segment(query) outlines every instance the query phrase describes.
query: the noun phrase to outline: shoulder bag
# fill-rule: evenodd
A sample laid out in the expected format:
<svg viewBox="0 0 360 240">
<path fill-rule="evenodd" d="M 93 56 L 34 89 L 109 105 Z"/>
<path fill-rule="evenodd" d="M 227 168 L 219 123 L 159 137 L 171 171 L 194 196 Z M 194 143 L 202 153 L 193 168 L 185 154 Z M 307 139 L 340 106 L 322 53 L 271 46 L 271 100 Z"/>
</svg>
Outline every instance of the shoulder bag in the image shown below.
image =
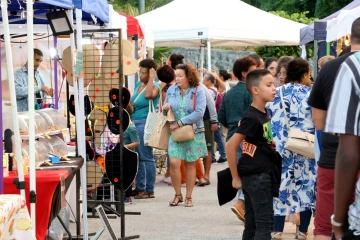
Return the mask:
<svg viewBox="0 0 360 240">
<path fill-rule="evenodd" d="M 190 125 L 186 125 L 178 128 L 172 131 L 172 138 L 174 142 L 180 142 L 192 140 L 195 138 L 194 126 L 193 126 L 194 124 Z M 195 111 L 196 107 L 196 103 L 197 87 L 193 98 L 193 111 Z"/>
<path fill-rule="evenodd" d="M 289 121 L 287 117 L 286 109 L 283 97 L 283 93 L 282 88 L 284 87 L 280 87 L 280 95 L 282 106 L 284 113 L 284 117 L 288 131 L 288 138 L 285 145 L 285 148 L 293 152 L 304 156 L 310 158 L 314 159 L 315 157 L 314 147 L 315 135 L 308 132 L 305 132 L 298 129 L 292 128 L 290 128 Z"/>
</svg>

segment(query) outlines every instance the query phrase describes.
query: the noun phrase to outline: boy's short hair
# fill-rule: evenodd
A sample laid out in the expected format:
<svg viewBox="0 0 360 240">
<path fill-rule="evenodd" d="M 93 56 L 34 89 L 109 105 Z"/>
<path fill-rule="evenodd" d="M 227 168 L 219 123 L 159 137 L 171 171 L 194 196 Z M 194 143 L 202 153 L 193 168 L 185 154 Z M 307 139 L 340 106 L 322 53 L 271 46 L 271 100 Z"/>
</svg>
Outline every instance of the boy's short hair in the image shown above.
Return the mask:
<svg viewBox="0 0 360 240">
<path fill-rule="evenodd" d="M 127 111 L 130 117 L 130 119 L 133 112 L 134 112 L 134 108 L 132 104 L 128 104 L 128 105 L 125 110 Z"/>
<path fill-rule="evenodd" d="M 254 86 L 258 87 L 263 77 L 269 74 L 271 75 L 270 71 L 269 71 L 266 69 L 257 69 L 253 71 L 252 71 L 247 75 L 245 83 L 246 83 L 246 87 L 249 93 L 252 95 L 251 88 Z"/>
</svg>

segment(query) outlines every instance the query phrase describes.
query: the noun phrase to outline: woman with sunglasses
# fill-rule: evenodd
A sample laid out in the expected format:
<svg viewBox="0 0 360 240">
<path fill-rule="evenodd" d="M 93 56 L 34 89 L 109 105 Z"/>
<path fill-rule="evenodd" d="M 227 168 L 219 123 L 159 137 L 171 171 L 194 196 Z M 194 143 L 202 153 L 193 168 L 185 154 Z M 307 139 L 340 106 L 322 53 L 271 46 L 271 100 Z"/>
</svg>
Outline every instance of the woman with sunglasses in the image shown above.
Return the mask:
<svg viewBox="0 0 360 240">
<path fill-rule="evenodd" d="M 172 122 L 170 126 L 170 130 L 173 131 L 185 125 L 194 125 L 195 137 L 193 140 L 178 142 L 173 141 L 172 134 L 170 136 L 168 149 L 168 153 L 170 157 L 170 173 L 175 193 L 174 199 L 170 202 L 170 206 L 178 206 L 179 203 L 183 202 L 183 197 L 181 191 L 181 160 L 185 160 L 186 174 L 186 194 L 184 207 L 193 207 L 192 196 L 192 192 L 195 184 L 196 176 L 196 161 L 200 158 L 208 155 L 205 138 L 203 117 L 206 106 L 206 101 L 205 88 L 199 87 L 200 83 L 200 79 L 196 68 L 191 63 L 177 65 L 175 71 L 176 83 L 169 88 L 166 94 L 166 98 L 164 103 L 163 110 L 168 111 L 170 108 L 174 114 L 176 121 Z"/>
</svg>

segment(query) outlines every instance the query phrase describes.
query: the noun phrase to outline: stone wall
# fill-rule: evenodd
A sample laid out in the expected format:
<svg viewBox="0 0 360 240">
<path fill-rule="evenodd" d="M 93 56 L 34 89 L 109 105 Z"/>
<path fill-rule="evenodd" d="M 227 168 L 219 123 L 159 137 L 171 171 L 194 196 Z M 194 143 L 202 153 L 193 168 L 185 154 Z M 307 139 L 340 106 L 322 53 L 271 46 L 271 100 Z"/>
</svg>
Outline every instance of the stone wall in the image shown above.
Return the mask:
<svg viewBox="0 0 360 240">
<path fill-rule="evenodd" d="M 218 70 L 223 69 L 232 71 L 233 64 L 236 59 L 252 54 L 254 52 L 233 51 L 225 50 L 211 49 L 211 58 L 212 62 L 211 63 L 213 70 L 215 66 Z M 200 48 L 177 48 L 170 51 L 167 55 L 169 56 L 174 53 L 178 54 L 182 54 L 185 58 L 185 62 L 189 62 L 193 64 L 198 68 L 200 68 L 201 58 L 201 53 Z M 207 51 L 205 48 L 205 53 L 204 66 L 206 69 L 207 65 Z"/>
</svg>

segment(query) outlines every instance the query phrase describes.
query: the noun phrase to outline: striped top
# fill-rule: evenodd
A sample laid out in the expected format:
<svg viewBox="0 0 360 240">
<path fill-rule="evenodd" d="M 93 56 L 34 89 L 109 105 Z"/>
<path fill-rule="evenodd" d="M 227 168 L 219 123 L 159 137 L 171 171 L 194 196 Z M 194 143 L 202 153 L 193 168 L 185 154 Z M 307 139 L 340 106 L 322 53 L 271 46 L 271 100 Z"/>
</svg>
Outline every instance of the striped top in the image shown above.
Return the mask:
<svg viewBox="0 0 360 240">
<path fill-rule="evenodd" d="M 331 101 L 328 110 L 327 119 L 325 127 L 325 132 L 340 134 L 348 134 L 360 137 L 360 52 L 358 52 L 349 57 L 342 65 L 338 73 L 333 90 Z M 350 206 L 348 214 L 349 219 L 349 224 L 358 231 L 360 231 L 360 178 L 356 185 L 356 191 L 355 202 Z"/>
</svg>

